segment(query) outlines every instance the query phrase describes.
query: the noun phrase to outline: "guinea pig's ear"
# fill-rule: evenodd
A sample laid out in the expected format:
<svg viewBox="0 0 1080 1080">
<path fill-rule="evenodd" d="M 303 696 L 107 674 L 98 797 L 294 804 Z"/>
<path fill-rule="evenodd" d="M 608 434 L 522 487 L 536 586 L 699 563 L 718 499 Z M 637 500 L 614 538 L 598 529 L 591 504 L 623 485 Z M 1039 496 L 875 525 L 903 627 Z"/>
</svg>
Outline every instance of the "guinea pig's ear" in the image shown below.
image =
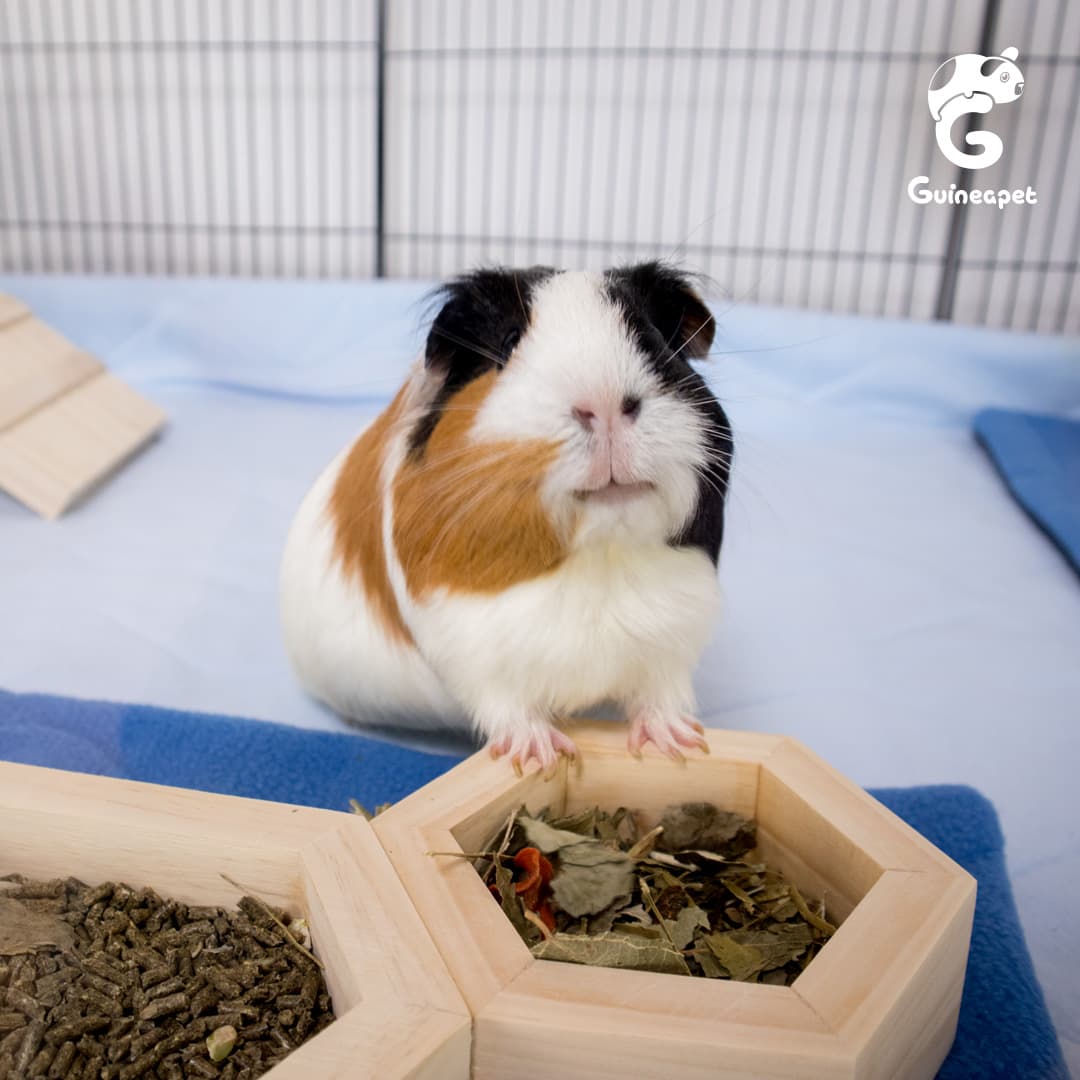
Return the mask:
<svg viewBox="0 0 1080 1080">
<path fill-rule="evenodd" d="M 660 334 L 669 348 L 690 358 L 702 358 L 708 354 L 714 340 L 715 320 L 691 284 L 689 276 L 660 261 L 653 261 L 606 271 L 606 276 L 613 291 L 632 311 L 644 315 Z"/>
</svg>

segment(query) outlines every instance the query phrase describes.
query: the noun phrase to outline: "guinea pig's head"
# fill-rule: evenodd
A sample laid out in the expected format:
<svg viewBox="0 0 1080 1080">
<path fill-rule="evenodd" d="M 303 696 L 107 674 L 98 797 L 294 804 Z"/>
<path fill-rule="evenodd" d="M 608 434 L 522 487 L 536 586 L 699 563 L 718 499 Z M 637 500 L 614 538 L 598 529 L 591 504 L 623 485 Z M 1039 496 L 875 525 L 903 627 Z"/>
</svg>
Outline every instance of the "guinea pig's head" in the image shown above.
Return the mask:
<svg viewBox="0 0 1080 1080">
<path fill-rule="evenodd" d="M 429 404 L 413 428 L 409 445 L 414 462 L 430 452 L 459 456 L 462 500 L 500 487 L 537 499 L 568 549 L 612 538 L 697 545 L 716 561 L 733 443 L 725 412 L 690 363 L 707 355 L 713 339 L 714 321 L 685 274 L 657 261 L 602 272 L 560 272 L 548 268 L 479 270 L 452 281 L 441 292 L 442 306 L 430 329 L 425 356 Z"/>
</svg>

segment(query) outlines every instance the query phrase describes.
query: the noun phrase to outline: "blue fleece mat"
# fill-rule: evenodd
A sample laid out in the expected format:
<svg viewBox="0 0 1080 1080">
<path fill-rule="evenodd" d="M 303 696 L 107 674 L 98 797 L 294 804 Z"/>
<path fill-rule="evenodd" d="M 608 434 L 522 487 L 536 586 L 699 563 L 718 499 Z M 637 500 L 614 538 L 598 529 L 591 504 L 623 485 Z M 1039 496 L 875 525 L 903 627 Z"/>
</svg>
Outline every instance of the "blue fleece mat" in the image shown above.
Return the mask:
<svg viewBox="0 0 1080 1080">
<path fill-rule="evenodd" d="M 345 811 L 352 797 L 369 807 L 399 799 L 456 764 L 458 757 L 418 752 L 358 735 L 315 732 L 254 721 L 39 695 L 17 695 L 0 691 L 0 759 Z M 876 790 L 871 793 L 974 875 L 978 882 L 977 907 L 958 1033 L 954 1047 L 938 1076 L 944 1080 L 1065 1080 L 1067 1073 L 1021 931 L 1004 862 L 1002 835 L 993 806 L 975 790 L 960 785 Z"/>
<path fill-rule="evenodd" d="M 999 409 L 986 409 L 976 415 L 974 425 L 976 437 L 991 458 L 1013 496 L 1061 552 L 1076 572 L 1080 574 L 1080 420 Z"/>
</svg>

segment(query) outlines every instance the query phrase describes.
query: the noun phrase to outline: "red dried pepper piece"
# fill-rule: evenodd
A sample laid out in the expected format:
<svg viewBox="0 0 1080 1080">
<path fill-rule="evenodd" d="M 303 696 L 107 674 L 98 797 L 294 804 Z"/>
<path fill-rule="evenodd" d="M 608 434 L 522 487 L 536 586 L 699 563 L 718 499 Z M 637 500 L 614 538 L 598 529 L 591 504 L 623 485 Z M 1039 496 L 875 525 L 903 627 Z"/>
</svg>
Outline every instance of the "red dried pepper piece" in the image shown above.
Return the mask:
<svg viewBox="0 0 1080 1080">
<path fill-rule="evenodd" d="M 536 847 L 524 847 L 514 857 L 514 865 L 525 872 L 524 876 L 515 883 L 515 890 L 529 910 L 536 910 L 542 891 L 551 879 L 553 872 L 551 864 Z"/>
<path fill-rule="evenodd" d="M 555 930 L 555 919 L 545 894 L 553 874 L 553 869 L 549 860 L 535 847 L 524 847 L 516 854 L 513 861 L 516 867 L 525 871 L 525 876 L 515 883 L 515 890 L 528 910 L 535 912 L 551 932 Z"/>
<path fill-rule="evenodd" d="M 549 931 L 554 933 L 556 928 L 556 923 L 553 911 L 548 900 L 544 899 L 540 903 L 536 911 L 536 913 Z"/>
</svg>

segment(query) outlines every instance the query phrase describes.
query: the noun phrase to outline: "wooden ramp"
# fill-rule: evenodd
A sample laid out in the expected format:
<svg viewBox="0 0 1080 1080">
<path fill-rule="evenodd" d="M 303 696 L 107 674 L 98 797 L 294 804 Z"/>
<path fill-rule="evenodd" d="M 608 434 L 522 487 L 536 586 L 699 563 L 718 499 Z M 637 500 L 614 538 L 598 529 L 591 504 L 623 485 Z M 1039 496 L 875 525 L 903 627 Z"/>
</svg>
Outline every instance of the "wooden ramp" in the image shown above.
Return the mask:
<svg viewBox="0 0 1080 1080">
<path fill-rule="evenodd" d="M 0 293 L 0 488 L 43 516 L 54 519 L 98 485 L 158 433 L 166 421 L 165 413 L 105 370 L 100 360 L 81 350 L 32 315 L 29 309 L 16 299 Z"/>
</svg>

